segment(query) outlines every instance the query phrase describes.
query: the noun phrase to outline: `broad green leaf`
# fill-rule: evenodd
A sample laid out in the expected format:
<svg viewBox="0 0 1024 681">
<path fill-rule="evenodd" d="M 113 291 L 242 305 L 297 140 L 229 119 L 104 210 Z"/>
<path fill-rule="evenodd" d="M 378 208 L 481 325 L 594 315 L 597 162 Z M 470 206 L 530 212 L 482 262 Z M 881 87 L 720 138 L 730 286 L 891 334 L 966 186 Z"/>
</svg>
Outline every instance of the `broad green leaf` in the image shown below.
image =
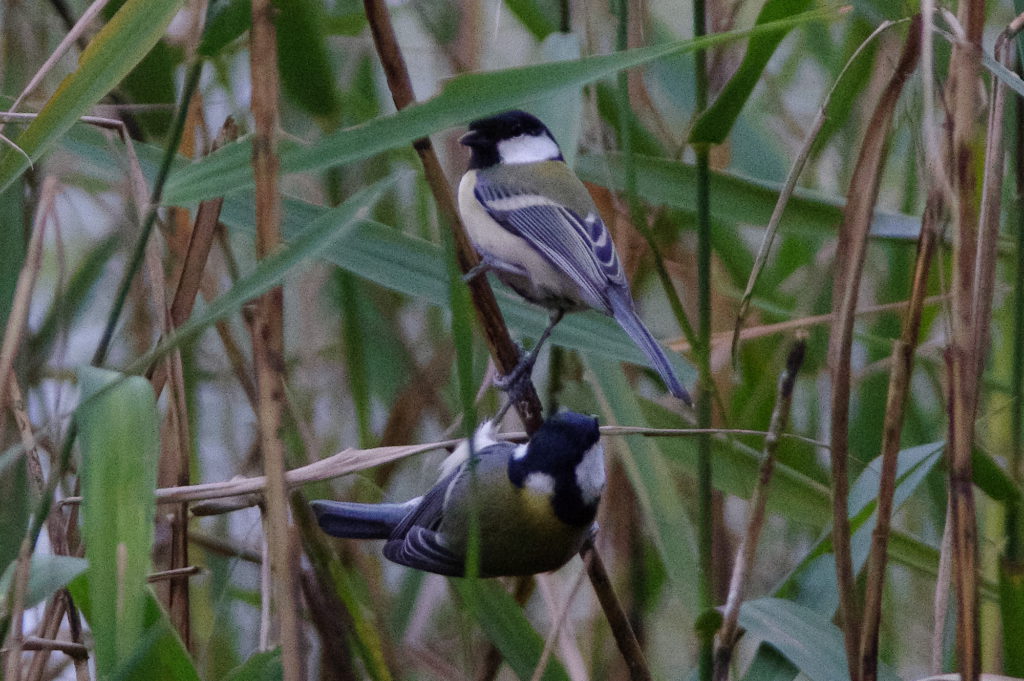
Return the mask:
<svg viewBox="0 0 1024 681">
<path fill-rule="evenodd" d="M 30 504 L 26 456 L 22 447 L 15 447 L 0 455 L 0 497 L 3 501 L 0 505 L 0 570 L 4 569 L 18 556 L 22 542 L 25 536 L 30 516 Z M 6 595 L 6 591 L 0 591 L 0 598 Z"/>
<path fill-rule="evenodd" d="M 170 46 L 167 42 L 161 40 L 157 42 L 145 57 L 129 72 L 118 86 L 119 91 L 128 95 L 132 104 L 153 105 L 132 113 L 133 117 L 149 136 L 161 137 L 166 133 L 172 121 L 176 94 L 174 75 L 175 68 L 182 61 L 183 55 L 181 50 Z M 124 0 L 116 0 L 103 8 L 102 16 L 109 21 L 125 4 Z"/>
<path fill-rule="evenodd" d="M 186 681 L 200 681 L 196 668 L 177 633 L 150 589 L 145 586 L 139 595 L 142 613 L 141 627 L 137 637 L 131 641 L 126 656 L 116 668 L 105 674 L 100 672 L 99 678 L 109 681 L 132 681 L 139 679 Z M 92 566 L 67 585 L 76 605 L 83 613 L 93 632 L 96 640 L 97 667 L 102 670 L 102 661 L 99 657 L 99 639 L 95 632 L 111 625 L 101 620 L 107 608 L 94 601 L 95 591 L 92 582 L 96 577 L 96 567 Z"/>
<path fill-rule="evenodd" d="M 1021 491 L 1008 474 L 989 454 L 977 448 L 972 454 L 972 472 L 974 483 L 991 499 L 1002 502 L 1019 501 L 1021 497 Z"/>
<path fill-rule="evenodd" d="M 522 609 L 508 592 L 496 580 L 466 579 L 450 579 L 449 583 L 459 596 L 461 601 L 512 670 L 521 681 L 528 681 L 532 676 L 543 649 L 544 641 L 532 627 L 523 614 Z M 552 656 L 542 677 L 546 681 L 568 681 L 568 676 L 556 656 Z"/>
<path fill-rule="evenodd" d="M 670 470 L 650 440 L 641 436 L 629 436 L 624 439 L 629 445 L 619 458 L 637 498 L 648 529 L 665 567 L 684 603 L 699 603 L 696 537 L 687 510 L 680 497 L 678 487 Z M 585 358 L 595 382 L 595 390 L 604 412 L 603 424 L 638 424 L 644 422 L 635 391 L 626 380 L 621 367 L 587 352 Z M 686 443 L 692 447 L 693 440 Z"/>
<path fill-rule="evenodd" d="M 26 608 L 33 607 L 67 584 L 86 569 L 87 563 L 86 559 L 59 555 L 36 555 L 31 558 L 25 603 Z M 0 577 L 0 613 L 6 610 L 6 600 L 13 575 L 15 564 L 11 563 Z"/>
<path fill-rule="evenodd" d="M 740 624 L 746 631 L 746 635 L 765 641 L 771 645 L 812 681 L 841 681 L 849 678 L 846 667 L 846 659 L 842 633 L 829 618 L 789 600 L 774 598 L 763 598 L 743 603 L 740 613 Z M 878 678 L 888 681 L 898 681 L 899 677 L 887 665 L 879 664 Z"/>
<path fill-rule="evenodd" d="M 1006 674 L 1019 677 L 1024 676 L 1024 646 L 1020 645 L 1024 638 L 1024 572 L 1019 565 L 1010 565 L 1005 559 L 1000 566 L 999 600 L 1002 628 L 1002 646 L 1004 670 Z"/>
<path fill-rule="evenodd" d="M 743 676 L 743 681 L 791 681 L 799 674 L 799 670 L 772 646 L 763 643 L 758 649 L 756 655 Z"/>
<path fill-rule="evenodd" d="M 340 115 L 340 101 L 330 54 L 325 40 L 322 0 L 274 0 L 273 4 L 277 11 L 274 22 L 277 30 L 278 66 L 284 93 L 302 109 L 308 113 L 330 123 L 336 121 Z"/>
<path fill-rule="evenodd" d="M 182 4 L 183 0 L 129 0 L 89 43 L 79 60 L 79 67 L 66 77 L 39 114 L 14 141 L 32 161 L 36 161 L 83 115 L 123 79 L 145 56 L 161 37 L 168 24 Z M 22 154 L 5 146 L 0 153 L 0 191 L 4 190 L 30 166 L 29 160 Z"/>
<path fill-rule="evenodd" d="M 551 34 L 559 30 L 560 18 L 558 12 L 558 3 L 541 0 L 504 0 L 504 4 L 509 10 L 537 40 L 543 40 Z"/>
<path fill-rule="evenodd" d="M 738 31 L 565 62 L 556 62 L 492 72 L 462 74 L 448 81 L 438 95 L 422 103 L 412 105 L 395 114 L 378 118 L 368 123 L 329 134 L 312 145 L 282 145 L 280 155 L 282 173 L 322 170 L 411 144 L 414 140 L 477 118 L 524 105 L 568 88 L 579 87 L 622 70 L 639 66 L 665 56 L 708 47 L 750 35 L 837 16 L 835 8 L 815 11 L 746 31 Z M 167 205 L 179 205 L 228 194 L 252 185 L 251 140 L 246 139 L 228 146 L 171 176 L 163 198 Z"/>
<path fill-rule="evenodd" d="M 747 50 L 740 65 L 711 106 L 701 114 L 690 133 L 689 142 L 693 144 L 720 144 L 725 140 L 758 81 L 765 67 L 780 43 L 793 27 L 788 27 L 775 32 L 757 35 L 748 42 Z M 812 7 L 812 0 L 766 0 L 756 20 L 757 25 L 773 22 L 805 11 Z"/>
<path fill-rule="evenodd" d="M 777 461 L 768 498 L 768 510 L 800 524 L 820 528 L 828 522 L 830 508 L 830 496 L 827 487 L 781 461 Z M 748 499 L 758 476 L 761 457 L 761 451 L 736 440 L 731 441 L 717 437 L 712 439 L 714 460 L 712 481 L 715 488 L 726 494 Z M 650 438 L 660 450 L 684 471 L 695 478 L 698 470 L 697 453 L 688 438 Z M 652 402 L 641 400 L 643 414 L 638 422 L 661 428 L 677 428 L 683 425 L 678 415 Z"/>
<path fill-rule="evenodd" d="M 0 193 L 0 225 L 5 225 L 0 231 L 0 328 L 5 328 L 12 304 L 17 281 L 24 261 L 26 245 L 26 233 L 23 227 L 25 218 L 24 207 L 24 193 L 21 184 L 15 184 Z"/>
<path fill-rule="evenodd" d="M 224 677 L 223 681 L 280 681 L 283 677 L 283 671 L 280 647 L 269 650 L 252 654 L 247 660 Z"/>
<path fill-rule="evenodd" d="M 223 0 L 211 5 L 207 22 L 198 49 L 198 55 L 205 57 L 212 57 L 217 55 L 223 48 L 246 32 L 251 24 L 251 0 Z"/>
<path fill-rule="evenodd" d="M 338 206 L 322 212 L 316 219 L 304 224 L 305 229 L 285 247 L 259 262 L 252 272 L 241 278 L 225 293 L 208 304 L 206 308 L 195 314 L 172 334 L 159 343 L 155 349 L 132 365 L 132 370 L 140 370 L 172 349 L 190 341 L 211 325 L 238 311 L 244 304 L 280 284 L 289 272 L 313 258 L 322 257 L 325 250 L 338 240 L 348 236 L 356 225 L 365 218 L 372 206 L 394 180 L 388 178 L 358 192 Z M 251 215 L 246 219 L 251 222 Z"/>
<path fill-rule="evenodd" d="M 712 216 L 714 220 L 732 224 L 762 226 L 767 224 L 781 188 L 780 184 L 752 179 L 725 172 L 713 171 L 711 175 Z M 695 212 L 696 170 L 692 165 L 674 160 L 635 156 L 638 195 L 653 204 L 670 206 L 691 213 Z M 845 200 L 798 188 L 790 200 L 780 227 L 783 232 L 817 237 L 834 236 L 842 215 Z M 619 191 L 625 189 L 625 165 L 620 154 L 583 155 L 577 159 L 576 170 L 581 179 Z M 876 210 L 870 233 L 876 238 L 916 241 L 920 227 L 920 218 Z"/>
<path fill-rule="evenodd" d="M 90 568 L 89 593 L 96 612 L 91 624 L 96 643 L 96 660 L 100 676 L 107 676 L 131 658 L 145 630 L 145 602 L 149 592 L 146 580 L 151 568 L 150 555 L 154 533 L 156 472 L 159 453 L 159 420 L 152 386 L 142 377 L 124 377 L 118 373 L 84 366 L 78 373 L 82 396 L 76 414 L 82 458 L 83 534 Z"/>
</svg>

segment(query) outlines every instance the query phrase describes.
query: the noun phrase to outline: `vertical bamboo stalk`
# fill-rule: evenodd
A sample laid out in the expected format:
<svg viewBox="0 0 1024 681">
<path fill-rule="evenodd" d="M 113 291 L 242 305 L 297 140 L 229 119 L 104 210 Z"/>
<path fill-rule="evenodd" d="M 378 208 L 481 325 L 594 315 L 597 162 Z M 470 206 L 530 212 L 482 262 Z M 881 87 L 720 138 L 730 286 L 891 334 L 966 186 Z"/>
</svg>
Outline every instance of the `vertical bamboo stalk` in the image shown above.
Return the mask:
<svg viewBox="0 0 1024 681">
<path fill-rule="evenodd" d="M 278 619 L 284 681 L 298 681 L 303 677 L 297 612 L 296 583 L 293 572 L 283 443 L 280 436 L 284 397 L 283 300 L 282 289 L 278 287 L 260 297 L 256 302 L 253 324 L 253 354 L 257 380 L 257 412 L 261 450 L 266 478 L 267 527 L 274 600 Z M 256 250 L 258 258 L 265 258 L 279 248 L 281 211 L 278 181 L 277 131 L 279 90 L 275 28 L 273 22 L 274 7 L 271 0 L 252 0 L 252 26 L 250 36 L 250 59 L 252 90 L 252 108 L 255 124 L 252 161 L 256 183 Z"/>
</svg>

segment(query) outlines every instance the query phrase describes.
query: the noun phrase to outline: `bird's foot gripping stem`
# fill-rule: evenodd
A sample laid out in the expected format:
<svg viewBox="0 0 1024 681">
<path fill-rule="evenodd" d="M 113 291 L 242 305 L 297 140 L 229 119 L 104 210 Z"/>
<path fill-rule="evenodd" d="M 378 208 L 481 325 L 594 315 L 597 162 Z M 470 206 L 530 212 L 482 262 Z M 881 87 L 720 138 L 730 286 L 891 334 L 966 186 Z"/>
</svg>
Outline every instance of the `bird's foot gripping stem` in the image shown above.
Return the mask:
<svg viewBox="0 0 1024 681">
<path fill-rule="evenodd" d="M 495 376 L 493 380 L 494 386 L 507 394 L 510 403 L 514 403 L 522 399 L 528 390 L 532 375 L 532 371 L 538 357 L 540 345 L 535 346 L 529 353 L 524 354 L 522 346 L 517 345 L 519 349 L 520 360 L 509 374 Z"/>
</svg>

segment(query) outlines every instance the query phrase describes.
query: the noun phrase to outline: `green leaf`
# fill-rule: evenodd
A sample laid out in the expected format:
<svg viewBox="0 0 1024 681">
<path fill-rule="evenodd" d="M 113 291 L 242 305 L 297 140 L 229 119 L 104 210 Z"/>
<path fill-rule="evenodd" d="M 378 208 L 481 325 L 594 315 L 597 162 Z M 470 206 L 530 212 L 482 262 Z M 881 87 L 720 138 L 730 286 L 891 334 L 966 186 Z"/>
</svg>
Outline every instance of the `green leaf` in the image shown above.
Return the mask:
<svg viewBox="0 0 1024 681">
<path fill-rule="evenodd" d="M 788 600 L 775 598 L 763 598 L 744 603 L 741 608 L 739 622 L 749 636 L 765 641 L 771 645 L 812 681 L 841 681 L 849 678 L 842 633 L 832 622 L 830 618 Z M 879 663 L 878 678 L 887 681 L 899 681 L 899 677 L 886 665 Z"/>
<path fill-rule="evenodd" d="M 485 73 L 468 73 L 457 76 L 446 83 L 440 94 L 422 103 L 412 105 L 395 114 L 378 118 L 361 125 L 333 133 L 311 145 L 282 145 L 280 154 L 281 172 L 286 173 L 322 170 L 411 144 L 414 140 L 477 118 L 524 105 L 571 87 L 579 87 L 622 70 L 635 67 L 669 55 L 708 47 L 750 35 L 837 16 L 835 8 L 815 11 L 746 31 L 738 31 L 565 62 L 556 62 Z M 252 186 L 251 140 L 246 139 L 226 147 L 170 177 L 163 200 L 168 205 L 179 205 L 228 194 L 242 188 Z"/>
<path fill-rule="evenodd" d="M 710 191 L 714 199 L 711 206 L 713 220 L 731 224 L 764 226 L 768 222 L 782 186 L 776 183 L 747 178 L 727 172 L 712 171 L 710 181 Z M 694 166 L 680 161 L 635 155 L 638 195 L 653 204 L 670 206 L 691 214 L 695 213 L 696 171 Z M 845 201 L 840 198 L 826 196 L 805 189 L 797 189 L 790 200 L 780 227 L 782 232 L 817 237 L 833 237 L 841 220 Z M 619 191 L 624 191 L 626 178 L 624 161 L 620 154 L 583 155 L 577 159 L 576 170 L 581 179 Z M 874 237 L 916 242 L 920 227 L 920 218 L 876 210 L 870 233 Z"/>
<path fill-rule="evenodd" d="M 82 395 L 76 414 L 82 458 L 83 533 L 90 570 L 90 596 L 96 615 L 91 622 L 96 644 L 97 667 L 101 677 L 109 675 L 132 656 L 145 630 L 145 603 L 148 592 L 146 580 L 151 568 L 150 555 L 154 531 L 156 472 L 159 449 L 159 420 L 152 386 L 142 377 L 125 377 L 118 373 L 84 366 L 78 372 Z"/>
<path fill-rule="evenodd" d="M 0 225 L 5 226 L 0 231 L 0 328 L 6 328 L 7 320 L 10 313 L 17 281 L 24 262 L 26 246 L 26 231 L 23 227 L 25 221 L 23 188 L 20 184 L 12 185 L 0 193 Z"/>
<path fill-rule="evenodd" d="M 637 498 L 648 528 L 668 575 L 673 581 L 684 603 L 698 603 L 696 536 L 687 511 L 680 497 L 677 485 L 665 459 L 659 455 L 650 439 L 640 436 L 629 436 L 622 439 L 629 445 L 619 458 Z M 644 422 L 634 389 L 628 384 L 621 368 L 588 352 L 584 357 L 594 379 L 598 400 L 603 406 L 605 424 L 638 424 Z"/>
<path fill-rule="evenodd" d="M 230 43 L 240 37 L 251 26 L 251 0 L 221 0 L 210 7 L 208 19 L 198 49 L 198 54 L 203 57 L 212 57 L 217 55 Z"/>
<path fill-rule="evenodd" d="M 150 353 L 133 363 L 128 373 L 139 371 L 174 348 L 190 341 L 211 325 L 238 311 L 244 304 L 280 284 L 288 273 L 311 259 L 322 256 L 324 251 L 339 239 L 348 236 L 359 222 L 365 219 L 370 208 L 393 182 L 390 177 L 358 192 L 338 206 L 324 211 L 315 220 L 302 224 L 306 228 L 285 247 L 259 262 L 252 272 L 237 280 L 232 287 L 162 341 Z"/>
<path fill-rule="evenodd" d="M 1006 674 L 1019 677 L 1024 675 L 1024 646 L 1020 645 L 1024 638 L 1024 569 L 1019 565 L 1010 565 L 1005 559 L 1000 567 L 999 600 L 1002 628 L 1003 669 Z"/>
<path fill-rule="evenodd" d="M 150 589 L 146 586 L 138 595 L 142 612 L 141 626 L 137 638 L 132 641 L 126 656 L 116 668 L 107 674 L 100 672 L 99 677 L 107 681 L 132 681 L 139 679 L 186 681 L 200 681 L 196 668 L 178 635 Z M 83 613 L 93 632 L 96 640 L 97 666 L 101 670 L 102 661 L 99 657 L 99 638 L 95 632 L 111 625 L 101 619 L 108 609 L 94 601 L 95 591 L 92 581 L 96 578 L 96 566 L 90 563 L 90 568 L 67 585 L 76 605 Z"/>
<path fill-rule="evenodd" d="M 123 79 L 139 63 L 162 36 L 167 26 L 182 4 L 183 0 L 129 0 L 89 43 L 79 60 L 79 67 L 66 77 L 39 114 L 14 141 L 28 157 L 5 146 L 0 153 L 0 191 L 4 190 L 30 166 L 29 159 L 36 161 L 83 115 Z"/>
<path fill-rule="evenodd" d="M 26 608 L 33 607 L 67 584 L 86 569 L 87 563 L 86 559 L 59 555 L 33 555 L 30 561 L 30 568 L 25 603 Z M 0 578 L 0 612 L 6 612 L 6 600 L 16 564 L 10 563 Z"/>
<path fill-rule="evenodd" d="M 789 26 L 774 32 L 758 35 L 750 39 L 745 55 L 739 67 L 721 91 L 713 104 L 701 114 L 690 133 L 689 142 L 693 144 L 720 144 L 725 140 L 758 81 L 763 71 L 779 44 L 793 27 Z M 761 25 L 789 17 L 812 8 L 812 0 L 766 0 L 758 16 L 755 25 Z"/>
<path fill-rule="evenodd" d="M 30 513 L 30 500 L 28 494 L 28 481 L 26 455 L 21 446 L 10 449 L 0 456 L 0 497 L 3 501 L 0 505 L 0 571 L 10 564 L 18 556 L 21 544 L 26 534 Z M 1 590 L 0 597 L 6 594 L 6 590 Z"/>
<path fill-rule="evenodd" d="M 521 608 L 497 580 L 465 579 L 450 579 L 449 583 L 458 595 L 463 604 L 518 678 L 527 681 L 531 678 L 543 650 L 544 642 L 524 616 Z M 546 681 L 568 681 L 568 675 L 556 657 L 552 656 L 542 677 Z"/>
<path fill-rule="evenodd" d="M 560 18 L 557 11 L 558 3 L 540 0 L 504 0 L 504 4 L 509 10 L 537 40 L 543 40 L 551 34 L 559 30 Z"/>
<path fill-rule="evenodd" d="M 336 121 L 340 115 L 341 106 L 331 59 L 323 31 L 324 21 L 322 0 L 274 0 L 273 4 L 277 12 L 274 21 L 277 30 L 278 64 L 284 93 L 302 109 L 312 115 L 330 122 Z"/>
<path fill-rule="evenodd" d="M 252 654 L 246 661 L 234 669 L 224 677 L 222 681 L 280 681 L 283 677 L 283 671 L 280 647 L 269 650 Z"/>
</svg>

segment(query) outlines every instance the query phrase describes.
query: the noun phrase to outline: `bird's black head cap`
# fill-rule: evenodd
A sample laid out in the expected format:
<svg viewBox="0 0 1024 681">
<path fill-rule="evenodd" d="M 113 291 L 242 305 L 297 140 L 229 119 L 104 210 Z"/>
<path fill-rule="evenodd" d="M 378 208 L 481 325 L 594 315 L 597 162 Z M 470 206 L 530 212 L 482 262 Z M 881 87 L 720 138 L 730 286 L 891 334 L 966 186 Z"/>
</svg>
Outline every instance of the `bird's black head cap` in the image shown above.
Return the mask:
<svg viewBox="0 0 1024 681">
<path fill-rule="evenodd" d="M 557 144 L 547 127 L 536 117 L 529 113 L 519 110 L 511 110 L 494 116 L 474 121 L 469 124 L 467 133 L 460 138 L 460 143 L 471 148 L 470 170 L 485 168 L 498 164 L 501 160 L 498 147 L 500 142 L 524 136 L 531 137 L 540 137 L 545 136 Z M 563 160 L 559 152 L 557 160 Z"/>
<path fill-rule="evenodd" d="M 551 476 L 555 485 L 555 495 L 553 501 L 556 513 L 566 523 L 583 526 L 593 521 L 596 505 L 596 500 L 591 503 L 584 502 L 577 478 L 577 468 L 588 451 L 598 444 L 600 433 L 597 417 L 566 411 L 548 418 L 529 441 L 525 456 L 511 460 L 509 467 L 509 476 L 514 485 L 522 486 L 531 473 L 541 473 Z"/>
</svg>

